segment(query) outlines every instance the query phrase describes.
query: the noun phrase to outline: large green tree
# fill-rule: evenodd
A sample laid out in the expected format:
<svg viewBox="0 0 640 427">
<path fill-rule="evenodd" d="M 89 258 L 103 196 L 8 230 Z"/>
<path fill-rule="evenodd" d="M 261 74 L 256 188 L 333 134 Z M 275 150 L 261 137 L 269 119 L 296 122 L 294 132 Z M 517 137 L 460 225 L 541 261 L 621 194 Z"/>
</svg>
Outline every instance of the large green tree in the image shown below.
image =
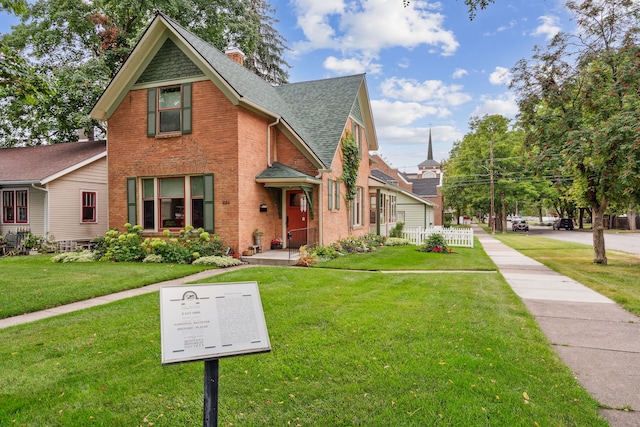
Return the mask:
<svg viewBox="0 0 640 427">
<path fill-rule="evenodd" d="M 543 163 L 560 161 L 568 167 L 568 178 L 573 180 L 574 196 L 585 203 L 591 210 L 593 222 L 594 263 L 607 264 L 603 228 L 604 213 L 613 201 L 637 200 L 640 183 L 640 108 L 640 5 L 632 0 L 589 0 L 581 2 L 570 1 L 566 4 L 574 16 L 577 26 L 575 34 L 558 34 L 545 49 L 536 49 L 531 60 L 521 60 L 514 69 L 514 86 L 517 91 L 520 110 L 519 121 L 527 133 L 526 146 Z"/>
<path fill-rule="evenodd" d="M 275 84 L 286 82 L 288 65 L 279 54 L 284 50 L 284 39 L 273 29 L 270 15 L 272 11 L 264 0 L 197 0 L 185 1 L 163 0 L 97 0 L 90 2 L 79 0 L 39 0 L 28 5 L 24 10 L 15 9 L 22 22 L 2 37 L 2 43 L 12 52 L 18 52 L 30 74 L 46 83 L 47 91 L 34 90 L 39 102 L 33 102 L 31 98 L 22 96 L 10 86 L 1 87 L 3 98 L 0 104 L 0 145 L 7 146 L 65 142 L 77 139 L 76 129 L 85 128 L 105 132 L 104 125 L 89 118 L 88 113 L 110 80 L 115 75 L 157 10 L 161 10 L 191 31 L 221 50 L 231 46 L 238 47 L 248 56 L 247 66 L 262 77 Z M 13 81 L 20 81 L 19 67 L 7 71 Z"/>
<path fill-rule="evenodd" d="M 461 213 L 482 215 L 491 213 L 491 198 L 494 200 L 494 212 L 496 221 L 491 226 L 506 232 L 506 221 L 508 214 L 514 212 L 516 205 L 539 199 L 540 192 L 538 181 L 522 166 L 526 163 L 521 151 L 524 136 L 521 130 L 511 129 L 509 119 L 499 115 L 491 115 L 472 119 L 469 126 L 470 131 L 461 141 L 454 143 L 449 159 L 444 165 L 444 179 L 442 191 L 447 203 Z M 493 180 L 493 195 L 490 187 Z"/>
</svg>

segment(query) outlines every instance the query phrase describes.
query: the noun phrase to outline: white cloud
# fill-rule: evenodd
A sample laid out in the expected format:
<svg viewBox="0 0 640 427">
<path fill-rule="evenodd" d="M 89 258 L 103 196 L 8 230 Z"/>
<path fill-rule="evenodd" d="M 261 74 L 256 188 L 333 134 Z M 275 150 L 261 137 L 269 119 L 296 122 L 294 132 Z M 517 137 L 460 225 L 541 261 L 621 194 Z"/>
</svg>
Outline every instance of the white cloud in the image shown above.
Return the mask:
<svg viewBox="0 0 640 427">
<path fill-rule="evenodd" d="M 442 81 L 436 80 L 426 80 L 422 82 L 412 79 L 394 78 L 387 79 L 381 83 L 380 87 L 382 94 L 386 97 L 408 101 L 425 102 L 432 104 L 437 104 L 451 106 L 458 106 L 471 100 L 473 98 L 462 91 L 463 85 L 453 85 L 447 86 Z"/>
<path fill-rule="evenodd" d="M 427 116 L 445 117 L 451 114 L 447 109 L 439 108 L 435 106 L 424 105 L 417 102 L 408 102 L 381 100 L 372 100 L 371 104 L 377 129 L 392 126 L 404 126 L 412 123 Z"/>
<path fill-rule="evenodd" d="M 467 70 L 461 68 L 457 68 L 452 75 L 452 78 L 457 79 L 461 78 L 464 76 L 469 74 Z"/>
<path fill-rule="evenodd" d="M 509 69 L 500 66 L 496 66 L 495 70 L 489 75 L 489 82 L 494 85 L 507 85 L 511 82 L 512 76 Z"/>
<path fill-rule="evenodd" d="M 515 98 L 515 94 L 511 92 L 508 92 L 495 98 L 484 97 L 481 99 L 482 103 L 478 105 L 470 115 L 472 117 L 482 117 L 485 115 L 493 115 L 498 114 L 510 118 L 514 118 L 518 111 L 518 107 Z"/>
<path fill-rule="evenodd" d="M 555 16 L 547 15 L 549 16 L 541 16 L 537 19 L 543 22 L 530 35 L 537 36 L 544 36 L 548 40 L 552 39 L 557 33 L 561 31 L 561 28 L 559 24 L 559 18 Z"/>
<path fill-rule="evenodd" d="M 374 74 L 380 74 L 382 67 L 382 65 L 378 63 L 372 63 L 370 59 L 357 59 L 355 58 L 339 59 L 333 56 L 328 56 L 323 63 L 324 68 L 338 74 L 344 75 L 365 73 Z"/>
<path fill-rule="evenodd" d="M 428 3 L 418 0 L 412 1 L 408 7 L 398 7 L 397 1 L 381 0 L 360 0 L 348 4 L 340 0 L 293 0 L 293 5 L 298 16 L 297 23 L 307 40 L 294 43 L 292 50 L 296 53 L 320 49 L 335 49 L 344 52 L 362 51 L 373 57 L 382 49 L 397 47 L 412 49 L 425 45 L 437 48 L 443 56 L 453 55 L 459 45 L 452 31 L 444 29 L 444 15 L 433 10 L 437 3 Z"/>
</svg>

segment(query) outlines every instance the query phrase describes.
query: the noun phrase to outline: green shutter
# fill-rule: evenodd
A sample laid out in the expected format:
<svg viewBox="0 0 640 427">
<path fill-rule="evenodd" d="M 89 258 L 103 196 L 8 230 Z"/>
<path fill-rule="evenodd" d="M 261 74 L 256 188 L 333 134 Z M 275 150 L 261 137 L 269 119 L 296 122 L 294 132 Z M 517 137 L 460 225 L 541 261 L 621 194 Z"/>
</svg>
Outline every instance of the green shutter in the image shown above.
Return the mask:
<svg viewBox="0 0 640 427">
<path fill-rule="evenodd" d="M 136 178 L 127 178 L 127 221 L 132 225 L 137 225 L 136 204 Z"/>
<path fill-rule="evenodd" d="M 203 223 L 205 231 L 213 233 L 215 232 L 214 225 L 214 174 L 204 174 L 204 204 Z"/>
<path fill-rule="evenodd" d="M 156 134 L 156 104 L 157 88 L 148 89 L 147 110 L 147 137 L 154 137 Z"/>
<path fill-rule="evenodd" d="M 328 189 L 328 210 L 333 210 L 334 192 L 334 181 L 330 179 L 329 178 L 327 187 Z"/>
<path fill-rule="evenodd" d="M 182 85 L 182 134 L 192 134 L 192 83 L 186 83 Z"/>
<path fill-rule="evenodd" d="M 334 181 L 335 185 L 335 208 L 336 210 L 340 210 L 340 182 L 338 181 Z"/>
</svg>

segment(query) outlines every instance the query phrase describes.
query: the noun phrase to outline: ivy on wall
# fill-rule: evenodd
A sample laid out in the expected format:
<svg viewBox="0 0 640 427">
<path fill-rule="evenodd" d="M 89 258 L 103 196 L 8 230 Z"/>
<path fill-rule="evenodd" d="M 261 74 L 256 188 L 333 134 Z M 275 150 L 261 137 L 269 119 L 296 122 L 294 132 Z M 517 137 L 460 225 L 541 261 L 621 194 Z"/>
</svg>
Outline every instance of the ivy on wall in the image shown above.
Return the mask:
<svg viewBox="0 0 640 427">
<path fill-rule="evenodd" d="M 346 187 L 345 199 L 349 205 L 355 198 L 357 194 L 357 187 L 356 183 L 360 164 L 360 157 L 359 150 L 352 132 L 347 130 L 341 139 L 343 159 L 343 171 L 341 179 L 344 183 Z"/>
</svg>

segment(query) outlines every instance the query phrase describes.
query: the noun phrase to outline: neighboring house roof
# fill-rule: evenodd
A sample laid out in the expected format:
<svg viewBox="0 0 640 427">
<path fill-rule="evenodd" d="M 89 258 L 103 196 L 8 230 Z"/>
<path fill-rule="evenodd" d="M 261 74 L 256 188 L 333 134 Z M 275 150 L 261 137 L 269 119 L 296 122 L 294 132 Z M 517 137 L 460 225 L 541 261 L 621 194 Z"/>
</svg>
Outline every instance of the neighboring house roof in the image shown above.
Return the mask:
<svg viewBox="0 0 640 427">
<path fill-rule="evenodd" d="M 377 151 L 378 147 L 364 74 L 276 86 L 272 86 L 249 70 L 236 63 L 214 47 L 190 32 L 162 13 L 157 14 L 121 69 L 105 90 L 91 112 L 92 116 L 101 120 L 107 119 L 115 110 L 125 95 L 134 85 L 163 43 L 169 38 L 184 49 L 191 60 L 201 65 L 205 74 L 234 103 L 280 120 L 279 126 L 305 149 L 320 167 L 329 168 L 335 156 L 346 121 L 356 102 L 361 101 L 360 108 L 364 108 L 363 117 L 367 123 L 363 123 L 370 149 Z"/>
<path fill-rule="evenodd" d="M 73 142 L 48 145 L 0 149 L 0 185 L 31 184 L 45 184 L 66 174 L 106 156 L 106 141 L 97 141 L 95 142 Z"/>
<path fill-rule="evenodd" d="M 410 179 L 413 185 L 413 192 L 421 197 L 426 197 L 437 196 L 437 188 L 440 183 L 440 178 L 422 178 L 418 179 Z"/>
<path fill-rule="evenodd" d="M 380 187 L 386 188 L 390 190 L 396 191 L 405 195 L 418 202 L 428 206 L 436 206 L 433 202 L 422 198 L 418 195 L 405 190 L 398 186 L 388 182 L 375 176 L 369 176 L 369 185 L 371 188 Z"/>
</svg>

